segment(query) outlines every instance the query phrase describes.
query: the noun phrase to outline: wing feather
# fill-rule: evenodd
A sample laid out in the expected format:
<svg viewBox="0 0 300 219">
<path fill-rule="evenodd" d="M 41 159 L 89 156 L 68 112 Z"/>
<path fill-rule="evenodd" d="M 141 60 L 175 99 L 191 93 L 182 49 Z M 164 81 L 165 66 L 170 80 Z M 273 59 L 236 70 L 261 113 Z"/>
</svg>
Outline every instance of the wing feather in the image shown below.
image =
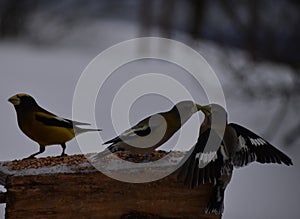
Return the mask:
<svg viewBox="0 0 300 219">
<path fill-rule="evenodd" d="M 225 166 L 225 162 L 222 155 L 220 147 L 219 147 L 218 151 L 203 153 L 206 147 L 209 137 L 215 139 L 219 139 L 214 142 L 220 142 L 220 139 L 217 133 L 210 129 L 209 129 L 200 135 L 196 144 L 192 149 L 192 153 L 182 166 L 180 168 L 177 177 L 181 181 L 183 181 L 185 185 L 187 185 L 192 188 L 201 184 L 208 183 L 215 183 L 216 179 L 220 177 L 223 171 L 223 167 Z M 213 159 L 210 158 L 213 156 Z"/>
<path fill-rule="evenodd" d="M 238 136 L 241 148 L 234 157 L 233 162 L 235 166 L 244 166 L 251 162 L 256 161 L 262 163 L 283 163 L 289 166 L 293 164 L 291 159 L 286 155 L 282 152 L 276 148 L 267 141 L 251 131 L 237 124 L 232 123 L 228 125 L 232 127 L 236 130 Z"/>
</svg>

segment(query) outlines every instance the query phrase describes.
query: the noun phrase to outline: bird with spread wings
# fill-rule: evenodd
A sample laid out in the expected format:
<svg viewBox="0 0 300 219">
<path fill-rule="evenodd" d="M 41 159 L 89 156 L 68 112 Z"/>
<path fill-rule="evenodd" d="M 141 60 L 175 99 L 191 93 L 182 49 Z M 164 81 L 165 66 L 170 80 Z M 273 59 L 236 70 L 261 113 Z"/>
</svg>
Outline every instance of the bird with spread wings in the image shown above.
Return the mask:
<svg viewBox="0 0 300 219">
<path fill-rule="evenodd" d="M 199 136 L 196 145 L 192 148 L 192 152 L 190 156 L 183 164 L 178 171 L 178 179 L 191 188 L 199 186 L 206 183 L 214 183 L 214 190 L 205 213 L 213 213 L 220 214 L 223 212 L 224 200 L 224 191 L 231 178 L 232 171 L 234 167 L 242 167 L 254 161 L 261 163 L 273 163 L 284 164 L 288 166 L 293 164 L 291 159 L 282 152 L 273 146 L 266 140 L 241 125 L 227 122 L 227 113 L 223 107 L 217 104 L 208 104 L 210 105 L 200 107 L 205 116 L 203 123 L 201 124 Z"/>
</svg>

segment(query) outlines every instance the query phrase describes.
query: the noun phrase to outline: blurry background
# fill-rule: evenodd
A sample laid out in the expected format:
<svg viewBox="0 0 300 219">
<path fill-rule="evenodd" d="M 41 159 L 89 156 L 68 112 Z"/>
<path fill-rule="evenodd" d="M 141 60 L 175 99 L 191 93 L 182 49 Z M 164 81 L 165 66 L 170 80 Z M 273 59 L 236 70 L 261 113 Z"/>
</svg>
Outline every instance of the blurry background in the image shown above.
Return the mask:
<svg viewBox="0 0 300 219">
<path fill-rule="evenodd" d="M 0 87 L 1 129 L 0 136 L 2 140 L 0 160 L 21 159 L 38 150 L 38 146 L 22 134 L 17 126 L 14 108 L 6 101 L 9 97 L 19 92 L 25 92 L 33 95 L 42 106 L 59 115 L 70 118 L 72 114 L 72 98 L 76 83 L 86 65 L 98 54 L 105 49 L 121 41 L 142 36 L 159 36 L 174 39 L 187 44 L 204 56 L 217 74 L 223 86 L 226 98 L 230 121 L 239 123 L 253 130 L 287 153 L 294 161 L 294 167 L 253 164 L 235 171 L 233 178 L 226 192 L 224 219 L 242 218 L 247 219 L 258 218 L 297 218 L 298 201 L 300 196 L 299 184 L 300 138 L 300 52 L 300 3 L 295 0 L 245 0 L 241 1 L 231 0 L 162 0 L 130 0 L 124 1 L 108 0 L 55 0 L 51 1 L 39 0 L 0 0 Z M 68 154 L 81 153 L 74 139 L 67 146 Z M 48 147 L 42 156 L 60 154 L 60 147 Z M 1 213 L 4 218 L 4 205 L 1 205 Z M 109 138 L 116 133 L 104 133 Z M 104 122 L 98 127 L 105 128 Z"/>
</svg>

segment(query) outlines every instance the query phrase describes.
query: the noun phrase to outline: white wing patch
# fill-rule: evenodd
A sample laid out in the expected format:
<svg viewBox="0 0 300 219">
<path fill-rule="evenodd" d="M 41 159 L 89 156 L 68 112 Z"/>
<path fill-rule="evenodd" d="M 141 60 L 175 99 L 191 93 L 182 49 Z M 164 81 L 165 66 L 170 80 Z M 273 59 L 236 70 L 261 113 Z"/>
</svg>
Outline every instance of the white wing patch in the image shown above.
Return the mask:
<svg viewBox="0 0 300 219">
<path fill-rule="evenodd" d="M 201 168 L 205 167 L 208 163 L 217 159 L 216 152 L 210 152 L 202 153 L 200 152 L 196 154 L 195 159 L 199 159 L 198 166 L 200 168 Z"/>
<path fill-rule="evenodd" d="M 245 138 L 240 135 L 238 138 L 238 146 L 237 151 L 243 150 L 248 151 L 249 149 L 246 144 L 246 142 Z"/>
<path fill-rule="evenodd" d="M 256 146 L 261 146 L 266 144 L 266 142 L 261 138 L 255 138 L 257 139 L 250 138 L 251 144 L 252 144 Z"/>
<path fill-rule="evenodd" d="M 241 136 L 238 137 L 239 145 L 242 149 L 243 148 L 248 149 L 246 145 L 246 143 L 245 139 Z"/>
<path fill-rule="evenodd" d="M 221 153 L 223 157 L 223 161 L 230 159 L 229 158 L 227 155 L 227 154 L 223 145 L 220 146 Z"/>
<path fill-rule="evenodd" d="M 131 137 L 136 136 L 136 133 L 134 132 L 139 131 L 143 131 L 147 129 L 148 128 L 150 128 L 146 125 L 145 125 L 143 126 L 142 126 L 134 128 L 128 130 L 123 132 L 120 136 L 123 137 Z"/>
<path fill-rule="evenodd" d="M 134 130 L 130 129 L 128 130 L 123 132 L 120 136 L 125 136 L 123 137 L 130 136 L 133 132 L 134 134 Z"/>
</svg>

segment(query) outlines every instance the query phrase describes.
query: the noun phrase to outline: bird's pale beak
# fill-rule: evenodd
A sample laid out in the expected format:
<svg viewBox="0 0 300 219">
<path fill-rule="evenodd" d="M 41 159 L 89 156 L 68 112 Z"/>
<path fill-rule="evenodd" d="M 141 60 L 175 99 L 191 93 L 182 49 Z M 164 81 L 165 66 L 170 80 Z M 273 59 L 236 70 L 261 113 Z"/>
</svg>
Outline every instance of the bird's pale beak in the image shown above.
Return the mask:
<svg viewBox="0 0 300 219">
<path fill-rule="evenodd" d="M 209 116 L 211 113 L 211 106 L 209 105 L 205 105 L 207 106 L 203 106 L 202 105 L 201 110 L 206 116 Z"/>
<path fill-rule="evenodd" d="M 197 111 L 202 110 L 202 106 L 197 104 L 196 103 L 196 107 Z"/>
<path fill-rule="evenodd" d="M 20 98 L 15 95 L 15 96 L 10 97 L 8 100 L 10 102 L 14 105 L 19 105 L 20 103 Z"/>
<path fill-rule="evenodd" d="M 195 113 L 201 110 L 202 110 L 202 106 L 197 104 L 196 103 L 194 108 L 193 106 L 192 113 Z"/>
</svg>

